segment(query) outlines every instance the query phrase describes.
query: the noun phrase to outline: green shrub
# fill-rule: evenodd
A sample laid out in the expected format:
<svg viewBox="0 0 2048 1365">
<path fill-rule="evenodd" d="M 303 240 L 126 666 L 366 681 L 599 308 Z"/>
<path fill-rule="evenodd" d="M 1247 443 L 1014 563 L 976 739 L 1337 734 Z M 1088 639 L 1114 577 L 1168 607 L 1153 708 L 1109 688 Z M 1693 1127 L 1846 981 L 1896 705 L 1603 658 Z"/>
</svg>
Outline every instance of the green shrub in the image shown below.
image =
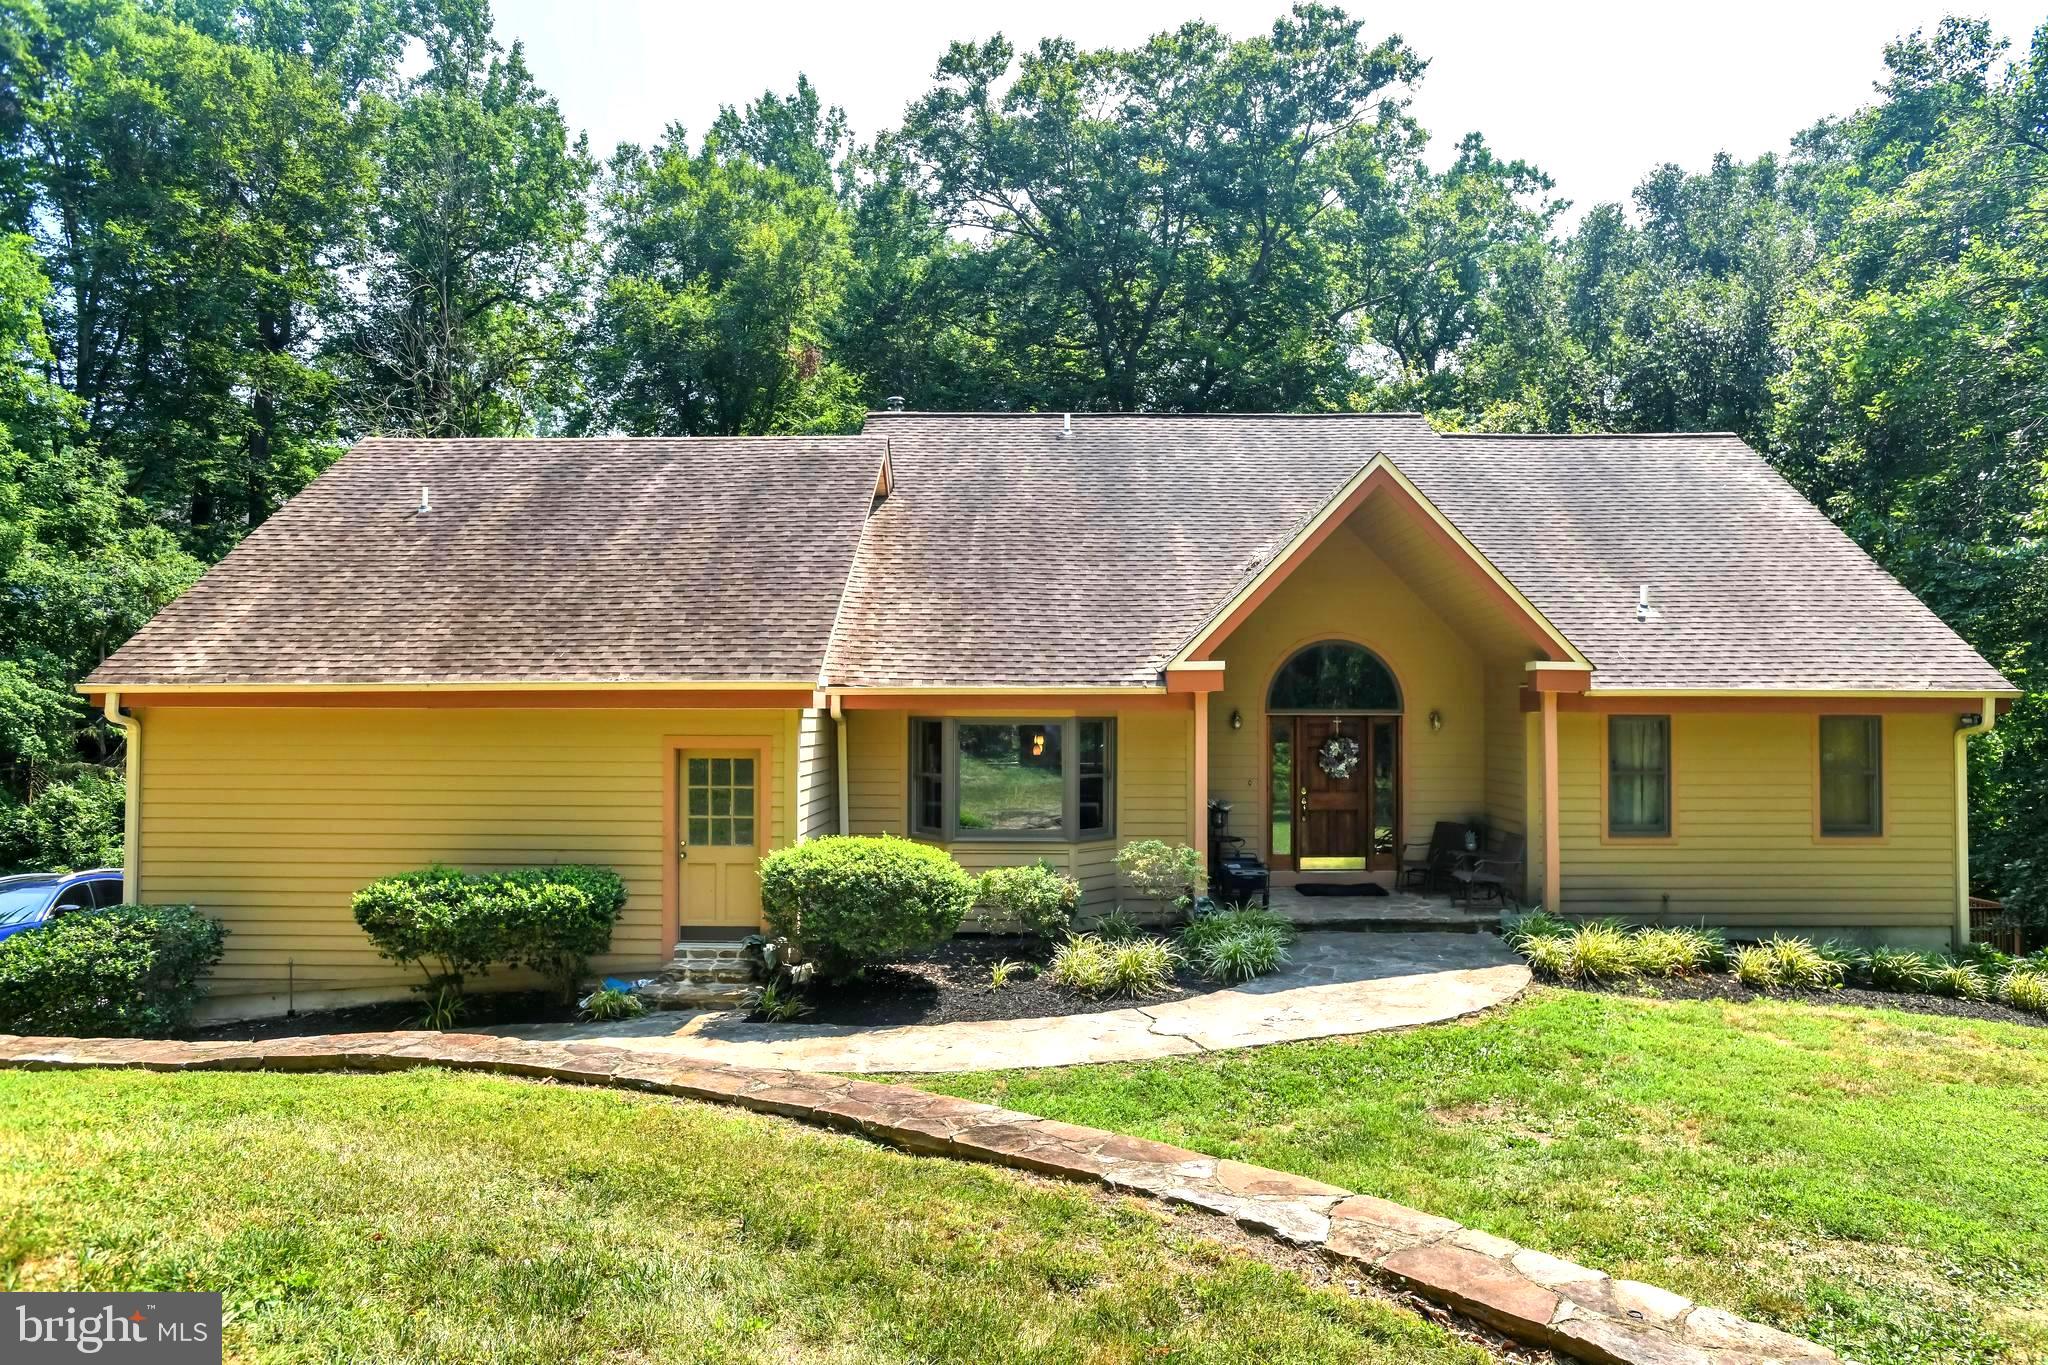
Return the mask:
<svg viewBox="0 0 2048 1365">
<path fill-rule="evenodd" d="M 609 868 L 578 865 L 560 865 L 515 871 L 479 879 L 487 894 L 499 896 L 504 920 L 503 958 L 514 966 L 532 969 L 550 982 L 563 1001 L 571 1001 L 588 971 L 588 959 L 609 950 L 613 930 L 627 900 L 625 882 Z"/>
<path fill-rule="evenodd" d="M 1778 985 L 1776 960 L 1768 947 L 1760 944 L 1741 945 L 1732 955 L 1732 969 L 1738 981 L 1754 990 L 1768 990 Z"/>
<path fill-rule="evenodd" d="M 1250 925 L 1207 939 L 1194 950 L 1196 960 L 1205 976 L 1221 981 L 1245 981 L 1273 972 L 1290 959 L 1287 950 L 1288 938 L 1276 927 L 1269 925 Z"/>
<path fill-rule="evenodd" d="M 1149 839 L 1133 841 L 1119 850 L 1115 860 L 1120 876 L 1138 897 L 1172 905 L 1181 912 L 1188 912 L 1207 886 L 1200 854 L 1188 844 Z"/>
<path fill-rule="evenodd" d="M 1111 992 L 1117 995 L 1138 998 L 1160 994 L 1171 986 L 1175 971 L 1181 960 L 1178 952 L 1170 942 L 1160 938 L 1144 937 L 1108 945 L 1108 979 Z"/>
<path fill-rule="evenodd" d="M 1784 988 L 1823 991 L 1836 990 L 1842 985 L 1846 971 L 1846 964 L 1839 955 L 1832 956 L 1804 938 L 1775 936 L 1763 946 L 1770 956 L 1773 984 Z"/>
<path fill-rule="evenodd" d="M 1297 932 L 1294 925 L 1285 916 L 1266 908 L 1247 904 L 1197 915 L 1181 933 L 1182 946 L 1190 956 L 1198 959 L 1209 944 L 1251 930 L 1270 932 L 1282 948 L 1293 942 Z"/>
<path fill-rule="evenodd" d="M 67 914 L 40 928 L 0 940 L 0 1031 L 25 1034 L 88 1036 L 164 1036 L 186 1026 L 204 993 L 204 978 L 223 956 L 226 929 L 189 906 L 122 906 Z"/>
<path fill-rule="evenodd" d="M 1031 865 L 994 868 L 982 875 L 977 886 L 976 904 L 986 917 L 1048 941 L 1059 938 L 1067 932 L 1083 891 L 1078 881 L 1043 861 Z"/>
<path fill-rule="evenodd" d="M 642 1015 L 646 1008 L 643 1002 L 629 991 L 616 986 L 601 985 L 580 1002 L 582 1017 L 595 1022 L 609 1022 Z"/>
<path fill-rule="evenodd" d="M 1639 974 L 1651 977 L 1683 977 L 1715 969 L 1725 961 L 1725 946 L 1718 935 L 1710 931 L 1686 927 L 1642 928 L 1629 936 L 1633 964 Z"/>
<path fill-rule="evenodd" d="M 1540 935 L 1524 938 L 1516 948 L 1524 955 L 1533 974 L 1541 978 L 1551 980 L 1569 980 L 1571 957 L 1568 939 L 1562 936 Z"/>
<path fill-rule="evenodd" d="M 829 836 L 770 853 L 760 861 L 760 879 L 764 915 L 773 933 L 785 938 L 827 979 L 842 979 L 864 967 L 928 948 L 951 938 L 976 897 L 976 881 L 942 850 L 894 836 Z"/>
<path fill-rule="evenodd" d="M 382 957 L 421 970 L 427 980 L 419 989 L 432 995 L 450 989 L 459 997 L 465 979 L 486 972 L 491 964 L 504 960 L 505 934 L 500 904 L 479 894 L 475 879 L 457 869 L 439 866 L 382 878 L 360 889 L 352 898 L 353 917 Z"/>
<path fill-rule="evenodd" d="M 1013 981 L 1035 973 L 1037 969 L 1030 964 L 1004 958 L 992 964 L 989 969 L 989 983 L 991 988 L 997 990 L 1004 989 Z"/>
<path fill-rule="evenodd" d="M 1621 980 L 1636 975 L 1635 956 L 1629 937 L 1620 926 L 1609 920 L 1579 925 L 1565 940 L 1568 957 L 1568 975 L 1572 980 L 1590 982 Z"/>
<path fill-rule="evenodd" d="M 797 988 L 784 982 L 772 981 L 754 989 L 749 996 L 749 1008 L 754 1017 L 764 1022 L 790 1022 L 811 1012 L 811 1007 L 805 1002 Z"/>
<path fill-rule="evenodd" d="M 1119 907 L 1100 916 L 1088 930 L 1091 935 L 1106 942 L 1121 942 L 1143 937 L 1146 931 L 1131 914 Z"/>
<path fill-rule="evenodd" d="M 2048 972 L 2032 968 L 2020 967 L 2007 972 L 2000 980 L 1996 993 L 1998 1000 L 2013 1008 L 2037 1014 L 2048 1014 Z"/>
<path fill-rule="evenodd" d="M 1574 928 L 1573 922 L 1540 909 L 1523 913 L 1504 915 L 1502 921 L 1502 935 L 1511 948 L 1521 949 L 1526 941 L 1536 938 L 1553 938 L 1568 935 Z"/>
<path fill-rule="evenodd" d="M 1865 970 L 1871 986 L 1876 990 L 1901 993 L 1915 993 L 1928 990 L 1934 977 L 1935 963 L 1927 956 L 1917 952 L 1890 949 L 1879 947 L 1870 953 Z"/>
<path fill-rule="evenodd" d="M 1935 966 L 1930 979 L 1930 987 L 1937 994 L 1963 1000 L 1982 1000 L 1988 998 L 1991 992 L 1990 984 L 1976 966 L 1967 962 L 1951 960 Z"/>
<path fill-rule="evenodd" d="M 1046 979 L 1054 985 L 1085 996 L 1098 996 L 1110 990 L 1110 944 L 1096 935 L 1084 934 L 1071 937 L 1055 950 L 1045 973 Z"/>
</svg>

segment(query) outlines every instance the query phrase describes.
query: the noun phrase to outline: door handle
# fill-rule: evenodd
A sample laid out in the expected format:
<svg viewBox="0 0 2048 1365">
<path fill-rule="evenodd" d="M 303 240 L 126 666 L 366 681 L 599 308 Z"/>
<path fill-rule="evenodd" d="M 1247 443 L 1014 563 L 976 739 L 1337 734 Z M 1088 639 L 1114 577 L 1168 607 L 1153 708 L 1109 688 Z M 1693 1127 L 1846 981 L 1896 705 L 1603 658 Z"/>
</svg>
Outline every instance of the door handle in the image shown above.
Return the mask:
<svg viewBox="0 0 2048 1365">
<path fill-rule="evenodd" d="M 688 846 L 685 842 L 684 844 L 679 845 L 679 858 L 685 862 L 688 858 Z"/>
</svg>

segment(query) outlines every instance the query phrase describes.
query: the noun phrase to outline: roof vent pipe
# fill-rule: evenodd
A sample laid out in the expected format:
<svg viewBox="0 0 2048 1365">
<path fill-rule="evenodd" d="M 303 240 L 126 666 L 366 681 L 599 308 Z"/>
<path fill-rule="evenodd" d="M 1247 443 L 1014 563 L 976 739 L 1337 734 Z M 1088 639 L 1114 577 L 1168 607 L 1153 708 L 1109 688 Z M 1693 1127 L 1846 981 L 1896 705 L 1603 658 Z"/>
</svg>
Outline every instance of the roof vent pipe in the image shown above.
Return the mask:
<svg viewBox="0 0 2048 1365">
<path fill-rule="evenodd" d="M 1071 412 L 1063 413 L 1063 422 L 1060 439 L 1064 440 L 1072 438 L 1072 425 Z"/>
<path fill-rule="evenodd" d="M 1638 622 L 1648 622 L 1654 613 L 1651 604 L 1651 590 L 1649 584 L 1644 584 L 1639 587 L 1639 592 L 1636 607 L 1636 618 Z"/>
<path fill-rule="evenodd" d="M 902 412 L 905 408 L 905 398 L 900 395 L 890 395 L 885 400 L 885 404 L 888 411 L 895 412 Z"/>
<path fill-rule="evenodd" d="M 432 509 L 429 489 L 423 485 L 420 491 L 420 496 L 417 511 L 418 516 L 430 513 Z"/>
</svg>

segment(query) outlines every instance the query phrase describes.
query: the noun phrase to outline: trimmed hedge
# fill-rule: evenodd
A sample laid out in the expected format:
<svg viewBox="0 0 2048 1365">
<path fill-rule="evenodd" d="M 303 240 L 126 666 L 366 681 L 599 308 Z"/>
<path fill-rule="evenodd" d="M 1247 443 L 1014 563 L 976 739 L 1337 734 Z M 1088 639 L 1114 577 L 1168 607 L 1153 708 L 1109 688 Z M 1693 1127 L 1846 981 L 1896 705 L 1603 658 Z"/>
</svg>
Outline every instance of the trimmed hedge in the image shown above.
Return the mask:
<svg viewBox="0 0 2048 1365">
<path fill-rule="evenodd" d="M 223 956 L 226 928 L 189 906 L 120 906 L 66 914 L 45 926 L 0 940 L 0 1031 L 25 1034 L 163 1037 L 185 1027 L 203 996 L 205 977 Z"/>
<path fill-rule="evenodd" d="M 1068 930 L 1082 894 L 1080 883 L 1043 860 L 1034 864 L 993 868 L 980 876 L 976 904 L 988 920 L 1004 927 L 1016 927 L 1047 941 L 1058 938 Z"/>
<path fill-rule="evenodd" d="M 928 948 L 952 937 L 976 898 L 977 882 L 941 849 L 895 836 L 828 836 L 771 853 L 760 861 L 763 914 L 774 935 L 784 938 L 827 979 L 841 979 L 865 967 Z"/>
<path fill-rule="evenodd" d="M 590 957 L 606 951 L 627 896 L 623 881 L 611 869 L 581 865 L 562 865 L 474 875 L 443 866 L 389 876 L 360 889 L 351 900 L 355 919 L 383 958 L 419 968 L 426 977 L 425 994 L 459 993 L 465 981 L 497 964 L 528 968 L 544 976 L 566 1001 L 573 1001 Z"/>
</svg>

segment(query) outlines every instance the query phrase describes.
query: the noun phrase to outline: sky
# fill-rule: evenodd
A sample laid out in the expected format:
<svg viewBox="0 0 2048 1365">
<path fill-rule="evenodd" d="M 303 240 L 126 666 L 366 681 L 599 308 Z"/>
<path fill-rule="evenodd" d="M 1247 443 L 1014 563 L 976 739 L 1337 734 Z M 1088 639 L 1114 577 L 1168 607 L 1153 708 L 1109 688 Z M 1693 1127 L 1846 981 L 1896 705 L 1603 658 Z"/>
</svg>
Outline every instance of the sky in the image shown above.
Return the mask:
<svg viewBox="0 0 2048 1365">
<path fill-rule="evenodd" d="M 1793 134 L 1826 114 L 1845 113 L 1868 101 L 1890 38 L 1939 21 L 1941 0 L 1862 0 L 1855 2 L 1721 0 L 1715 4 L 1562 2 L 1440 3 L 1348 4 L 1374 39 L 1397 32 L 1431 65 L 1415 94 L 1413 112 L 1433 134 L 1432 159 L 1440 164 L 1465 132 L 1477 129 L 1502 156 L 1526 158 L 1550 174 L 1577 214 L 1596 202 L 1622 202 L 1647 171 L 1668 160 L 1697 170 L 1723 149 L 1742 159 L 1785 148 Z M 906 105 L 929 87 L 932 70 L 949 42 L 1003 33 L 1020 49 L 1057 34 L 1086 48 L 1135 45 L 1151 34 L 1199 17 L 1238 37 L 1264 31 L 1285 8 L 1283 0 L 982 0 L 978 3 L 813 3 L 809 0 L 495 0 L 499 37 L 524 40 L 530 67 L 600 156 L 622 141 L 651 142 L 673 121 L 700 135 L 722 104 L 743 104 L 769 89 L 787 92 L 804 72 L 827 101 L 844 107 L 857 137 L 897 124 Z M 2048 16 L 2048 0 L 1978 0 L 1955 8 L 1985 17 L 2018 48 Z"/>
</svg>

